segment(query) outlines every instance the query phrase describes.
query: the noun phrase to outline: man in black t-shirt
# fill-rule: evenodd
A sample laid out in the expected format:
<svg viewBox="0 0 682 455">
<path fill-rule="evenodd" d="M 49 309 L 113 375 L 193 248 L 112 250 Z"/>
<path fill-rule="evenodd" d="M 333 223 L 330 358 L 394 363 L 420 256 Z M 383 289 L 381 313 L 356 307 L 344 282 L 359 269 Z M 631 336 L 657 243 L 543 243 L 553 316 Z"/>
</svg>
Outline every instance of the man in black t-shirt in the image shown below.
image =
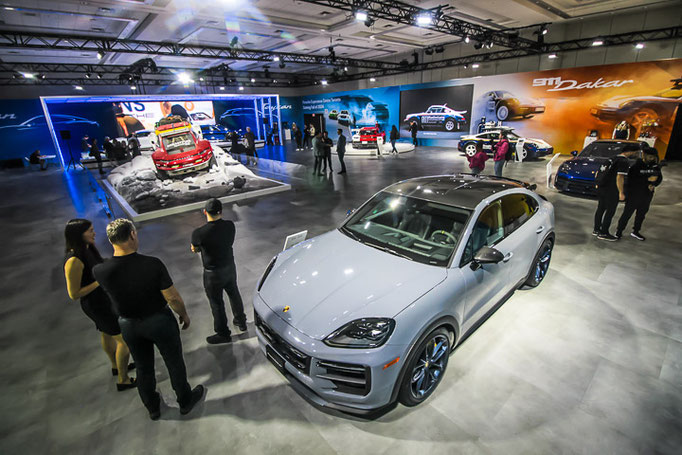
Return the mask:
<svg viewBox="0 0 682 455">
<path fill-rule="evenodd" d="M 640 150 L 640 146 L 635 144 L 627 144 L 621 153 L 612 158 L 602 171 L 602 176 L 598 178 L 598 196 L 599 200 L 597 209 L 595 213 L 593 235 L 596 235 L 598 239 L 610 241 L 615 241 L 619 239 L 609 233 L 610 225 L 619 201 L 625 201 L 625 178 L 627 175 L 630 164 L 628 159 L 636 157 Z"/>
<path fill-rule="evenodd" d="M 111 259 L 94 267 L 93 273 L 97 281 L 109 296 L 119 317 L 119 324 L 124 338 L 136 363 L 138 392 L 153 421 L 160 417 L 160 396 L 156 390 L 154 363 L 154 345 L 159 349 L 168 370 L 169 376 L 179 404 L 181 414 L 188 414 L 204 395 L 204 387 L 200 385 L 191 390 L 187 377 L 178 325 L 168 306 L 178 315 L 184 331 L 190 326 L 190 320 L 181 296 L 175 288 L 166 268 L 158 258 L 138 254 L 138 237 L 133 223 L 126 219 L 117 219 L 107 225 L 107 236 L 114 249 L 114 254 Z"/>
<path fill-rule="evenodd" d="M 233 322 L 242 332 L 247 330 L 246 319 L 242 299 L 237 284 L 237 277 L 232 248 L 235 236 L 235 224 L 231 221 L 222 219 L 222 203 L 216 198 L 208 200 L 203 211 L 207 219 L 207 224 L 193 231 L 191 239 L 191 250 L 196 253 L 201 253 L 204 270 L 203 276 L 204 288 L 213 314 L 215 334 L 205 338 L 209 344 L 231 343 L 231 333 L 227 323 L 227 319 L 223 297 L 223 292 L 227 292 L 230 302 L 233 315 Z"/>
<path fill-rule="evenodd" d="M 643 158 L 638 160 L 629 170 L 626 188 L 626 195 L 627 197 L 624 210 L 619 220 L 616 235 L 617 238 L 621 238 L 623 232 L 632 214 L 636 212 L 633 229 L 631 236 L 641 241 L 645 241 L 645 237 L 640 232 L 645 216 L 649 209 L 654 193 L 655 187 L 661 183 L 662 179 L 662 175 L 660 167 L 658 163 L 658 153 L 656 149 L 650 147 L 644 150 Z"/>
</svg>

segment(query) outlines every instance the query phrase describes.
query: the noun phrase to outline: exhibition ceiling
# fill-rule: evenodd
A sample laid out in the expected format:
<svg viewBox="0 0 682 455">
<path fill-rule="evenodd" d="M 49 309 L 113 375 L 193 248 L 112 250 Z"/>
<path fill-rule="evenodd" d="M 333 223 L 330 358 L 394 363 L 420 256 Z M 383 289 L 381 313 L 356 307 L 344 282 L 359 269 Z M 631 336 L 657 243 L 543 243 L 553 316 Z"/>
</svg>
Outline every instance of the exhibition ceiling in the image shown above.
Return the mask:
<svg viewBox="0 0 682 455">
<path fill-rule="evenodd" d="M 532 54 L 557 50 L 541 44 L 567 43 L 575 37 L 551 35 L 552 25 L 593 15 L 639 9 L 672 2 L 623 0 L 603 1 L 555 0 L 517 0 L 506 2 L 493 0 L 446 2 L 432 0 L 415 2 L 339 0 L 231 0 L 177 1 L 173 0 L 87 1 L 6 0 L 0 8 L 0 79 L 8 84 L 22 83 L 26 73 L 33 79 L 43 79 L 40 83 L 59 85 L 58 78 L 72 84 L 75 77 L 88 84 L 156 82 L 162 74 L 171 79 L 184 70 L 206 70 L 206 79 L 231 84 L 278 86 L 286 81 L 288 85 L 305 86 L 318 82 L 322 76 L 335 76 L 333 80 L 369 78 L 391 71 L 419 70 L 410 56 L 415 50 L 430 55 L 443 53 L 447 45 L 471 41 L 471 54 L 489 54 L 488 59 L 513 58 L 524 54 L 493 54 L 530 46 Z M 603 44 L 629 43 L 641 38 L 628 35 Z M 670 30 L 646 37 L 650 39 L 670 38 Z M 569 46 L 588 46 L 592 44 L 571 42 Z M 451 66 L 460 62 L 448 61 L 440 66 Z M 426 22 L 419 22 L 424 15 L 429 16 Z M 620 34 L 634 30 L 617 30 Z"/>
</svg>

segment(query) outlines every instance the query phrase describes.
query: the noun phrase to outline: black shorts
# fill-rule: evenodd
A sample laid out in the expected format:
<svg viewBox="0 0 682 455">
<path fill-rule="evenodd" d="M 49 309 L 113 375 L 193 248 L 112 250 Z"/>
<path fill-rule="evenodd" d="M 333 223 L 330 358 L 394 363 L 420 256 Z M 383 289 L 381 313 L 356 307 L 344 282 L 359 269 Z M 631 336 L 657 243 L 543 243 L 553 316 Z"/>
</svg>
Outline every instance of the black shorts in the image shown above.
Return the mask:
<svg viewBox="0 0 682 455">
<path fill-rule="evenodd" d="M 97 330 L 111 336 L 119 335 L 121 332 L 118 322 L 118 317 L 113 311 L 111 302 L 106 295 L 99 288 L 91 293 L 96 295 L 89 295 L 81 299 L 81 307 L 83 311 L 95 324 Z"/>
</svg>

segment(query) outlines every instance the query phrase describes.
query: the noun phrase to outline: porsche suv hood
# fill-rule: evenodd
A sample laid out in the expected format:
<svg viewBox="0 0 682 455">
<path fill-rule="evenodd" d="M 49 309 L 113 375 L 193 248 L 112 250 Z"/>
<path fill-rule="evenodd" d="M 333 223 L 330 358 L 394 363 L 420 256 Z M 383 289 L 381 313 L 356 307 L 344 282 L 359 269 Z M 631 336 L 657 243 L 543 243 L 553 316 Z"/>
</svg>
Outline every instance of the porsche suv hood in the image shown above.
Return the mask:
<svg viewBox="0 0 682 455">
<path fill-rule="evenodd" d="M 381 251 L 350 238 L 336 229 L 297 246 L 281 255 L 261 288 L 260 297 L 271 310 L 294 328 L 315 339 L 322 339 L 351 320 L 366 317 L 393 317 L 446 278 L 447 272 L 445 268 L 426 265 Z"/>
</svg>

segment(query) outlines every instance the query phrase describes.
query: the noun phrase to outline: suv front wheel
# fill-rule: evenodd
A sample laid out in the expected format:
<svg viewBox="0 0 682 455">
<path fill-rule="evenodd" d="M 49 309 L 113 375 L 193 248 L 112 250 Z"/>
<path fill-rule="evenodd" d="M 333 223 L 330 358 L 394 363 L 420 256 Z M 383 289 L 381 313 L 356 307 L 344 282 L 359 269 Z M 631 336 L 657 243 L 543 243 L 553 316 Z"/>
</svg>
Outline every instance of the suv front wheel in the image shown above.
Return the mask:
<svg viewBox="0 0 682 455">
<path fill-rule="evenodd" d="M 441 327 L 433 331 L 418 345 L 413 349 L 415 354 L 410 356 L 400 387 L 398 399 L 403 405 L 411 407 L 419 404 L 426 400 L 434 391 L 442 379 L 446 369 L 451 348 L 451 338 L 449 333 L 446 329 Z"/>
</svg>

